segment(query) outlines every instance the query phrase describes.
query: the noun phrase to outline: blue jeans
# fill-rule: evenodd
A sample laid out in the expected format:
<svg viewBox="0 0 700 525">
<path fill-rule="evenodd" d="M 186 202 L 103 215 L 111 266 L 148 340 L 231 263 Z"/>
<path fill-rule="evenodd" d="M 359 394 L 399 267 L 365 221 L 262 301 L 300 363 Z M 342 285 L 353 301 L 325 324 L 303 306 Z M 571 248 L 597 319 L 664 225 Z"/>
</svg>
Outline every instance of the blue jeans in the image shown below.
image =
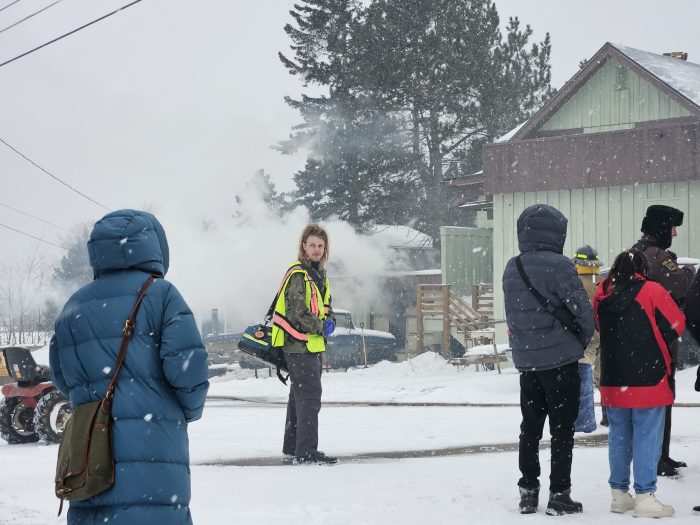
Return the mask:
<svg viewBox="0 0 700 525">
<path fill-rule="evenodd" d="M 591 365 L 579 363 L 579 374 L 581 378 L 579 409 L 578 416 L 575 423 L 575 431 L 580 432 L 589 433 L 595 431 L 597 426 L 594 408 L 593 368 Z"/>
<path fill-rule="evenodd" d="M 625 408 L 607 407 L 607 412 L 609 423 L 609 435 L 608 439 L 610 474 L 609 483 L 611 488 L 628 492 L 630 484 L 630 463 L 633 463 L 634 481 L 634 489 L 637 494 L 644 493 L 652 493 L 656 492 L 657 472 L 657 466 L 661 451 L 663 436 L 666 407 L 644 408 L 629 409 Z"/>
</svg>

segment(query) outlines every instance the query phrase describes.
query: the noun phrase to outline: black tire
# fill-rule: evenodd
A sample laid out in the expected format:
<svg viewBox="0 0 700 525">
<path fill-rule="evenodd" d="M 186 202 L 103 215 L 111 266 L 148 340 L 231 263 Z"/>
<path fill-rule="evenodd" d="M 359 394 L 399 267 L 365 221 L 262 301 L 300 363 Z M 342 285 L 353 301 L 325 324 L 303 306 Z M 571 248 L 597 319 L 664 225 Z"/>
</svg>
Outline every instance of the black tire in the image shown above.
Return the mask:
<svg viewBox="0 0 700 525">
<path fill-rule="evenodd" d="M 50 390 L 41 397 L 36 406 L 33 423 L 37 434 L 41 440 L 50 443 L 60 443 L 67 423 L 72 413 L 72 409 L 69 402 L 66 397 L 57 390 Z"/>
<path fill-rule="evenodd" d="M 25 407 L 22 403 L 22 398 L 16 397 L 4 398 L 0 400 L 0 437 L 5 440 L 9 444 L 19 444 L 36 442 L 40 439 L 34 429 L 33 420 L 33 409 Z"/>
</svg>

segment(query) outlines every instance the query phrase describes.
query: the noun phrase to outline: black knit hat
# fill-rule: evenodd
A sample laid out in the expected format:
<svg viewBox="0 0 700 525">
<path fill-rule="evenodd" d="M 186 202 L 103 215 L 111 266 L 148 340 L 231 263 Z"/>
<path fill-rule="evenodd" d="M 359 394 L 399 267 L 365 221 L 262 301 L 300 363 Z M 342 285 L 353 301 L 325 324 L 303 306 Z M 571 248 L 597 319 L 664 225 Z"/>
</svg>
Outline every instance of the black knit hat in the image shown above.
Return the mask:
<svg viewBox="0 0 700 525">
<path fill-rule="evenodd" d="M 671 246 L 672 238 L 672 228 L 681 226 L 683 222 L 684 213 L 676 208 L 664 205 L 652 205 L 647 208 L 645 217 L 643 219 L 641 229 L 643 233 L 654 236 L 662 246 L 661 247 L 665 249 Z"/>
</svg>

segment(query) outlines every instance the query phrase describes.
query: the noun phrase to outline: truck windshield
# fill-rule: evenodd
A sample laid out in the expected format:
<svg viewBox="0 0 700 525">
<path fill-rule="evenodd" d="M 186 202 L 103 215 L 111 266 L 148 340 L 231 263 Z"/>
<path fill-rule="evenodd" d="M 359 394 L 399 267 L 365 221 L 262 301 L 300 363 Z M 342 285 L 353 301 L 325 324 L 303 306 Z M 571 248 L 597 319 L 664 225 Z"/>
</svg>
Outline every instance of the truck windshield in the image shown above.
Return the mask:
<svg viewBox="0 0 700 525">
<path fill-rule="evenodd" d="M 343 313 L 341 314 L 336 314 L 336 326 L 341 328 L 345 328 L 352 329 L 353 327 L 351 318 L 350 314 Z"/>
</svg>

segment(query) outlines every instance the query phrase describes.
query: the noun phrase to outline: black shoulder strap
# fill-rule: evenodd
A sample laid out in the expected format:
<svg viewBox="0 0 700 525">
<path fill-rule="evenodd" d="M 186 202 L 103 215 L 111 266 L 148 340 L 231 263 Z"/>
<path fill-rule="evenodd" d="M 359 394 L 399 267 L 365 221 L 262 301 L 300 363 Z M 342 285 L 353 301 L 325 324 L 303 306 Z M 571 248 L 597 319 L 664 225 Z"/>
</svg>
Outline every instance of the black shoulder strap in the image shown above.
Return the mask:
<svg viewBox="0 0 700 525">
<path fill-rule="evenodd" d="M 525 284 L 528 289 L 545 310 L 551 313 L 557 308 L 533 286 L 529 278 L 525 272 L 521 259 L 519 254 L 515 259 L 517 269 L 519 273 L 521 278 Z"/>
<path fill-rule="evenodd" d="M 532 284 L 524 269 L 520 256 L 516 256 L 516 266 L 521 277 L 528 289 L 545 310 L 558 320 L 565 329 L 578 337 L 581 333 L 581 328 L 573 314 L 564 306 L 557 307 L 537 290 Z M 585 342 L 584 347 L 588 344 Z"/>
</svg>

